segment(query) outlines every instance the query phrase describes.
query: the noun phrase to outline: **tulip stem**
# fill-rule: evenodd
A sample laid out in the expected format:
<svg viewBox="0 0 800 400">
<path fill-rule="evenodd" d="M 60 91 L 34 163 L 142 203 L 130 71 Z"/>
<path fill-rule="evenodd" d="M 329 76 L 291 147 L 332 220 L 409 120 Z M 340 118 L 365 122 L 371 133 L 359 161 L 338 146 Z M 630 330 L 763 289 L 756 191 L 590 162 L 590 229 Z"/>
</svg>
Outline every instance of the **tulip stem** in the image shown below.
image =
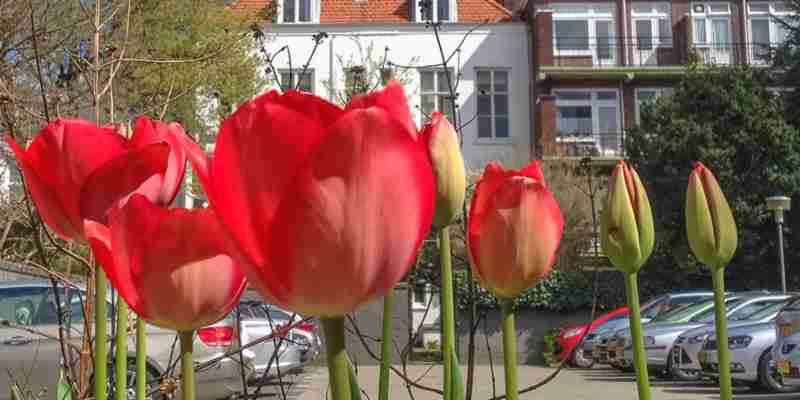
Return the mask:
<svg viewBox="0 0 800 400">
<path fill-rule="evenodd" d="M 182 371 L 181 378 L 183 398 L 185 400 L 195 400 L 195 378 L 193 356 L 193 343 L 194 331 L 189 331 L 187 332 L 179 332 L 181 349 L 181 361 Z"/>
<path fill-rule="evenodd" d="M 392 323 L 394 299 L 394 289 L 392 289 L 384 296 L 383 322 L 383 326 L 381 344 L 381 359 L 379 381 L 379 400 L 389 400 L 389 394 L 390 368 L 392 361 Z"/>
<path fill-rule="evenodd" d="M 145 323 L 143 319 L 137 317 L 136 332 L 136 396 L 137 400 L 145 400 L 147 388 L 146 382 L 147 378 L 146 363 L 146 338 Z"/>
<path fill-rule="evenodd" d="M 344 333 L 344 321 L 343 317 L 336 317 L 332 318 L 322 318 L 322 323 L 325 336 L 327 361 L 329 372 L 329 379 L 332 395 L 332 400 L 351 400 L 349 371 L 348 360 L 345 348 Z"/>
<path fill-rule="evenodd" d="M 731 357 L 728 342 L 727 320 L 725 302 L 724 275 L 724 267 L 714 267 L 712 274 L 712 278 L 714 293 L 716 336 L 719 372 L 720 396 L 720 400 L 732 400 L 731 372 L 730 369 Z"/>
<path fill-rule="evenodd" d="M 108 384 L 108 346 L 107 323 L 107 279 L 104 271 L 99 265 L 95 265 L 95 349 L 94 372 L 94 378 L 95 400 L 107 400 Z"/>
<path fill-rule="evenodd" d="M 642 332 L 639 300 L 638 287 L 638 277 L 637 273 L 624 273 L 631 331 L 632 346 L 634 353 L 634 362 L 639 398 L 641 400 L 651 400 L 651 395 L 644 343 Z"/>
<path fill-rule="evenodd" d="M 501 299 L 502 319 L 503 348 L 506 395 L 506 400 L 518 400 L 517 381 L 517 359 L 516 336 L 514 318 L 514 299 Z"/>
<path fill-rule="evenodd" d="M 115 389 L 114 396 L 115 400 L 127 400 L 127 351 L 127 326 L 129 311 L 126 302 L 118 295 L 117 302 L 116 328 L 115 353 Z"/>
<path fill-rule="evenodd" d="M 444 400 L 461 400 L 454 397 L 455 392 L 453 378 L 454 371 L 459 365 L 454 365 L 455 337 L 453 276 L 451 256 L 449 227 L 445 226 L 439 231 L 441 274 L 441 299 L 440 299 L 442 310 L 442 350 L 444 369 Z"/>
</svg>

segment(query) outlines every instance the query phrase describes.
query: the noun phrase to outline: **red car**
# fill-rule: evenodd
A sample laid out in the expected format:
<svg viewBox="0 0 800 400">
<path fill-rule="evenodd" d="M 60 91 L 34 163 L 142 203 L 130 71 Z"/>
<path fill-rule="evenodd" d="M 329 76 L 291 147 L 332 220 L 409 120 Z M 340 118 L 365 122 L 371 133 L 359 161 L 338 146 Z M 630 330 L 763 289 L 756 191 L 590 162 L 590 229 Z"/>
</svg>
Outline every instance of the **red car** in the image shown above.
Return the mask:
<svg viewBox="0 0 800 400">
<path fill-rule="evenodd" d="M 595 361 L 582 357 L 580 348 L 572 355 L 573 349 L 577 346 L 584 335 L 584 333 L 588 334 L 592 332 L 599 326 L 610 319 L 622 315 L 627 315 L 628 311 L 627 307 L 620 307 L 595 319 L 592 323 L 588 325 L 588 331 L 586 333 L 587 325 L 573 325 L 562 328 L 556 339 L 556 350 L 555 348 L 556 357 L 561 361 L 567 361 L 579 367 L 586 368 L 590 367 Z M 571 355 L 571 359 L 567 359 Z"/>
</svg>

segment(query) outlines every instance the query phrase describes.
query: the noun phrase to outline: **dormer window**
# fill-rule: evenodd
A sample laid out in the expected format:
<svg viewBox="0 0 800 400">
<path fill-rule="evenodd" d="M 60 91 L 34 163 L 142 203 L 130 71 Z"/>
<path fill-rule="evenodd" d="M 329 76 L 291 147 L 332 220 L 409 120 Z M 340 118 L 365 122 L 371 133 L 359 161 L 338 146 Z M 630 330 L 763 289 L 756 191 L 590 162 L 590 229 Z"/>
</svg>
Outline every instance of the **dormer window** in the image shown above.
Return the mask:
<svg viewBox="0 0 800 400">
<path fill-rule="evenodd" d="M 278 11 L 278 22 L 288 24 L 295 23 L 319 23 L 319 0 L 281 0 L 281 6 Z"/>
<path fill-rule="evenodd" d="M 413 16 L 412 20 L 419 23 L 431 22 L 456 22 L 457 6 L 457 0 L 410 0 L 410 4 L 413 5 L 412 16 Z"/>
</svg>

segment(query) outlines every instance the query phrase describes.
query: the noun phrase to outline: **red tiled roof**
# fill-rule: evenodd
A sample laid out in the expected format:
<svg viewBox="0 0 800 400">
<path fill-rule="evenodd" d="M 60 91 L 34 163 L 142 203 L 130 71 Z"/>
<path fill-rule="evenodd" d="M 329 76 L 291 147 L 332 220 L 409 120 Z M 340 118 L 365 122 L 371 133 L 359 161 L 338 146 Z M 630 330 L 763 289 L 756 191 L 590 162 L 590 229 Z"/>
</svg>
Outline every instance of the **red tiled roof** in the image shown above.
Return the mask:
<svg viewBox="0 0 800 400">
<path fill-rule="evenodd" d="M 408 0 L 319 0 L 322 2 L 320 19 L 320 23 L 396 23 L 409 21 L 409 9 Z M 458 22 L 479 22 L 487 20 L 495 22 L 500 21 L 507 21 L 512 19 L 512 14 L 509 10 L 496 0 L 458 0 Z M 238 0 L 229 6 L 231 10 L 247 12 L 259 12 L 267 7 L 274 0 Z"/>
</svg>

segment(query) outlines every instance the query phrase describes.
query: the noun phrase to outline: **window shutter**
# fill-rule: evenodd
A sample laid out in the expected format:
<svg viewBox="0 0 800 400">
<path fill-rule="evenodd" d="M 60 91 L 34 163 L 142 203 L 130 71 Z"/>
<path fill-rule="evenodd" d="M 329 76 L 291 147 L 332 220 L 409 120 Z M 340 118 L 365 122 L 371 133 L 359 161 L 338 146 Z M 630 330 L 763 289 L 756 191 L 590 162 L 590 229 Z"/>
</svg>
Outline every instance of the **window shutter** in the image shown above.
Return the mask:
<svg viewBox="0 0 800 400">
<path fill-rule="evenodd" d="M 416 22 L 417 20 L 416 16 L 418 11 L 417 6 L 417 0 L 408 0 L 408 7 L 409 21 L 412 22 Z"/>
</svg>

